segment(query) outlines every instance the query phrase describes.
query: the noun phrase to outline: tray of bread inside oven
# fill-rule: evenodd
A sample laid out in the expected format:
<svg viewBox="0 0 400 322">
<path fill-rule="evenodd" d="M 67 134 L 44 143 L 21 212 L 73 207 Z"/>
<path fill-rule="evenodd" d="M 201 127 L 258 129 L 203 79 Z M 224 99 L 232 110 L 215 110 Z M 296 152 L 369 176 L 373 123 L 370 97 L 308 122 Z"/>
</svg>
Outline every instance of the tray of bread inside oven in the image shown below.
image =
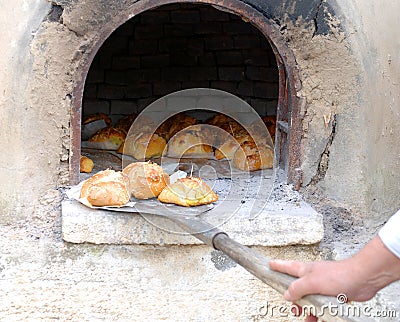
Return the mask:
<svg viewBox="0 0 400 322">
<path fill-rule="evenodd" d="M 158 213 L 179 207 L 185 207 L 184 213 L 199 213 L 209 210 L 219 198 L 207 182 L 221 178 L 227 178 L 249 172 L 273 168 L 273 145 L 270 134 L 265 135 L 259 124 L 254 124 L 246 128 L 228 116 L 218 113 L 203 123 L 184 113 L 180 113 L 168 119 L 155 129 L 150 122 L 146 124 L 142 121 L 135 125 L 136 114 L 125 116 L 114 125 L 108 117 L 100 112 L 84 119 L 82 123 L 82 143 L 81 170 L 83 181 L 69 191 L 69 196 L 89 207 L 120 211 Z"/>
</svg>

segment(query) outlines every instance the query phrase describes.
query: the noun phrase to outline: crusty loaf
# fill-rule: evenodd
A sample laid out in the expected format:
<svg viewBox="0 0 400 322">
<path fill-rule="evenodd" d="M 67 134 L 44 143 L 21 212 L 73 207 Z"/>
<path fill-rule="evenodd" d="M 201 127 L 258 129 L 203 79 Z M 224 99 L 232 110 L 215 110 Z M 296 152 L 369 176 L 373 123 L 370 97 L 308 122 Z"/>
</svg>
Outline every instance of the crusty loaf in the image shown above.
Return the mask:
<svg viewBox="0 0 400 322">
<path fill-rule="evenodd" d="M 121 130 L 111 127 L 107 127 L 102 129 L 101 129 L 94 134 L 89 140 L 89 142 L 109 142 L 111 143 L 118 148 L 124 141 L 126 136 L 124 132 Z"/>
<path fill-rule="evenodd" d="M 80 192 L 80 198 L 85 200 L 83 201 L 92 206 L 123 206 L 129 201 L 130 197 L 128 190 L 128 177 L 119 171 L 109 170 L 105 170 L 97 173 L 85 181 Z"/>
<path fill-rule="evenodd" d="M 80 155 L 80 172 L 84 173 L 88 173 L 92 172 L 93 168 L 94 168 L 94 164 L 93 160 L 85 156 Z"/>
<path fill-rule="evenodd" d="M 239 169 L 243 171 L 254 171 L 262 169 L 272 168 L 273 166 L 274 154 L 273 149 L 269 146 L 265 144 L 256 144 L 253 140 L 249 140 L 242 143 L 236 151 L 234 155 L 233 162 L 234 166 Z"/>
<path fill-rule="evenodd" d="M 88 115 L 84 117 L 83 116 L 82 124 L 85 125 L 95 121 L 102 120 L 104 120 L 107 126 L 111 126 L 112 125 L 112 121 L 110 117 L 107 115 L 103 113 L 96 113 Z"/>
<path fill-rule="evenodd" d="M 188 177 L 179 179 L 174 183 L 168 186 L 162 191 L 158 197 L 159 201 L 166 203 L 171 203 L 176 204 L 182 206 L 197 206 L 212 203 L 218 201 L 218 195 L 201 179 L 197 177 Z"/>
<path fill-rule="evenodd" d="M 115 125 L 115 128 L 121 130 L 127 135 L 131 127 L 137 116 L 137 114 L 133 113 L 128 115 L 127 115 L 119 119 Z"/>
<path fill-rule="evenodd" d="M 169 183 L 169 178 L 168 174 L 163 171 L 162 167 L 155 163 L 147 162 L 136 162 L 130 164 L 123 169 L 123 173 L 127 176 L 129 180 L 129 184 L 128 189 L 131 195 L 138 199 L 149 199 L 158 196 L 161 192 Z"/>
<path fill-rule="evenodd" d="M 206 127 L 202 128 L 200 125 L 196 125 L 187 128 L 181 131 L 171 138 L 167 145 L 166 154 L 168 156 L 177 158 L 184 157 L 206 157 L 210 155 L 213 151 L 212 144 L 212 136 L 209 132 Z"/>
<path fill-rule="evenodd" d="M 124 143 L 122 152 L 127 155 L 133 156 L 136 160 L 146 160 L 153 157 L 157 157 L 161 156 L 166 146 L 166 140 L 158 135 L 148 132 L 136 134 L 129 134 Z"/>
</svg>

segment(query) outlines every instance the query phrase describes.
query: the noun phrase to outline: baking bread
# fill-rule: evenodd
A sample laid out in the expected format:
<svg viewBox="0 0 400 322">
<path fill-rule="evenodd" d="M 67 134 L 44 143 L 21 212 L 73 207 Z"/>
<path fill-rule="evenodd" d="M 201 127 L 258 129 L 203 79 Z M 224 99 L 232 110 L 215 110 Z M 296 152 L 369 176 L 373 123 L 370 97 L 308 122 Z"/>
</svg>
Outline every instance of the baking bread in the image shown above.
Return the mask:
<svg viewBox="0 0 400 322">
<path fill-rule="evenodd" d="M 197 177 L 188 177 L 179 179 L 174 183 L 168 186 L 162 191 L 158 197 L 158 200 L 164 203 L 171 203 L 176 204 L 182 206 L 197 206 L 212 203 L 218 201 L 218 196 L 204 181 Z"/>
<path fill-rule="evenodd" d="M 166 139 L 167 141 L 180 131 L 192 125 L 198 124 L 198 120 L 196 118 L 189 116 L 182 112 L 177 114 L 170 117 L 166 120 L 159 126 L 155 132 L 156 133 Z"/>
<path fill-rule="evenodd" d="M 229 116 L 225 115 L 227 114 L 220 113 L 216 113 L 215 115 L 208 119 L 207 119 L 205 123 L 210 125 L 214 125 L 215 126 L 220 127 L 224 124 L 231 122 L 235 122 L 235 120 Z"/>
<path fill-rule="evenodd" d="M 107 127 L 102 129 L 101 129 L 94 134 L 88 141 L 91 142 L 105 143 L 109 143 L 116 147 L 115 149 L 118 149 L 123 142 L 124 142 L 126 135 L 123 131 L 112 127 Z"/>
<path fill-rule="evenodd" d="M 94 167 L 94 162 L 90 158 L 81 155 L 80 158 L 80 172 L 83 173 L 88 173 L 92 172 L 92 171 Z"/>
<path fill-rule="evenodd" d="M 240 147 L 240 143 L 232 137 L 228 137 L 228 139 L 215 150 L 214 154 L 217 160 L 225 159 L 232 160 L 235 154 L 237 149 Z"/>
<path fill-rule="evenodd" d="M 132 156 L 138 160 L 146 160 L 153 157 L 158 157 L 162 155 L 164 150 L 166 146 L 166 140 L 158 135 L 148 132 L 144 133 L 140 133 L 135 136 L 134 134 L 128 135 L 123 146 L 123 154 Z M 120 147 L 118 151 L 122 152 Z"/>
<path fill-rule="evenodd" d="M 107 115 L 103 113 L 95 113 L 83 117 L 82 121 L 82 125 L 85 125 L 92 122 L 100 120 L 104 120 L 107 126 L 111 126 L 112 125 L 112 121 L 110 117 Z"/>
<path fill-rule="evenodd" d="M 209 145 L 210 141 L 206 139 L 207 131 L 202 131 L 200 127 L 190 127 L 190 128 L 182 130 L 171 138 L 167 145 L 166 152 L 165 154 L 170 157 L 178 158 L 183 157 L 206 157 L 210 155 L 213 151 L 212 145 Z"/>
<path fill-rule="evenodd" d="M 265 144 L 256 144 L 253 140 L 249 140 L 240 144 L 240 148 L 236 150 L 235 155 L 234 153 L 233 163 L 236 168 L 245 171 L 254 171 L 262 169 L 272 168 L 273 166 L 274 153 L 272 148 Z"/>
<path fill-rule="evenodd" d="M 169 176 L 163 171 L 162 167 L 155 163 L 147 162 L 136 162 L 130 164 L 123 169 L 123 173 L 127 176 L 129 180 L 129 184 L 128 189 L 131 195 L 138 199 L 147 199 L 157 197 L 161 192 L 169 183 Z"/>
<path fill-rule="evenodd" d="M 133 113 L 134 114 L 127 115 L 119 119 L 115 125 L 115 128 L 121 130 L 126 134 L 128 134 L 130 128 L 135 120 L 137 116 L 137 114 Z"/>
<path fill-rule="evenodd" d="M 263 116 L 262 119 L 268 130 L 271 136 L 273 142 L 275 140 L 276 126 L 276 116 Z"/>
<path fill-rule="evenodd" d="M 126 175 L 119 171 L 109 170 L 105 170 L 95 174 L 84 182 L 80 192 L 80 198 L 85 205 L 92 206 L 117 206 L 119 207 L 124 205 L 129 201 L 130 197 L 128 190 L 128 179 Z"/>
</svg>

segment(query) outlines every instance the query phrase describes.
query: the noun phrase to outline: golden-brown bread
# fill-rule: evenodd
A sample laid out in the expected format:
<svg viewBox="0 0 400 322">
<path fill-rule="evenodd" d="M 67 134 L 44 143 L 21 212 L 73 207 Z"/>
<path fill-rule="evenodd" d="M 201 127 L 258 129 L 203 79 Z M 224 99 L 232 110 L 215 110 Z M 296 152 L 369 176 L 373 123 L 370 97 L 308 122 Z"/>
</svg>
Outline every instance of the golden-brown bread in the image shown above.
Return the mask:
<svg viewBox="0 0 400 322">
<path fill-rule="evenodd" d="M 276 116 L 263 116 L 262 119 L 266 126 L 271 136 L 273 142 L 275 140 L 276 126 Z"/>
<path fill-rule="evenodd" d="M 110 117 L 103 113 L 95 113 L 93 114 L 88 115 L 84 117 L 83 116 L 82 124 L 85 125 L 92 122 L 99 120 L 104 120 L 107 126 L 111 126 L 112 125 L 112 121 Z"/>
<path fill-rule="evenodd" d="M 129 180 L 129 184 L 128 189 L 131 195 L 138 199 L 147 199 L 157 197 L 161 192 L 169 183 L 169 176 L 163 171 L 162 167 L 155 163 L 147 162 L 136 162 L 130 164 L 123 169 L 123 173 L 127 176 Z"/>
<path fill-rule="evenodd" d="M 111 143 L 118 148 L 124 141 L 126 136 L 124 132 L 121 130 L 111 127 L 107 127 L 102 129 L 101 129 L 94 134 L 88 141 L 91 142 L 109 142 Z"/>
<path fill-rule="evenodd" d="M 184 157 L 206 157 L 210 155 L 214 150 L 210 144 L 209 146 L 210 140 L 209 136 L 207 139 L 207 131 L 203 131 L 201 127 L 197 126 L 192 126 L 187 129 L 181 131 L 171 138 L 167 145 L 166 152 L 165 154 L 168 156 L 177 158 Z"/>
<path fill-rule="evenodd" d="M 232 137 L 228 137 L 228 139 L 215 150 L 214 154 L 217 160 L 220 160 L 225 158 L 229 160 L 232 160 L 235 154 L 236 150 L 240 147 L 240 143 Z"/>
<path fill-rule="evenodd" d="M 129 115 L 127 115 L 119 119 L 115 125 L 115 128 L 118 129 L 122 130 L 125 134 L 128 134 L 130 128 L 135 120 L 137 116 L 137 114 L 133 113 Z"/>
<path fill-rule="evenodd" d="M 183 206 L 197 206 L 212 203 L 218 201 L 218 196 L 204 181 L 197 177 L 187 177 L 179 179 L 174 183 L 168 186 L 162 191 L 158 197 L 158 200 L 165 203 L 171 203 Z"/>
<path fill-rule="evenodd" d="M 128 179 L 126 175 L 119 171 L 109 170 L 105 170 L 97 173 L 85 181 L 80 192 L 80 197 L 84 203 L 93 206 L 123 206 L 129 201 L 130 197 L 128 190 Z"/>
<path fill-rule="evenodd" d="M 234 166 L 239 169 L 243 171 L 254 171 L 262 169 L 272 168 L 273 166 L 274 153 L 272 148 L 265 144 L 257 144 L 252 140 L 243 142 L 244 143 L 240 144 L 240 148 L 236 150 L 233 160 Z"/>
<path fill-rule="evenodd" d="M 85 156 L 80 155 L 80 172 L 84 173 L 88 173 L 92 172 L 93 168 L 94 168 L 94 164 L 93 160 Z"/>
<path fill-rule="evenodd" d="M 198 123 L 198 121 L 196 118 L 189 116 L 182 112 L 177 114 L 170 117 L 166 120 L 159 126 L 155 132 L 156 133 L 166 139 L 166 141 L 167 141 L 177 133 L 185 128 Z"/>
<path fill-rule="evenodd" d="M 215 115 L 208 119 L 207 119 L 205 123 L 219 127 L 220 127 L 224 124 L 231 122 L 235 122 L 234 119 L 227 115 L 222 113 L 216 113 Z"/>
<path fill-rule="evenodd" d="M 144 133 L 135 134 L 129 134 L 124 143 L 122 152 L 121 148 L 117 151 L 133 157 L 138 160 L 146 160 L 153 157 L 158 157 L 162 155 L 164 150 L 166 146 L 166 140 L 158 135 L 148 132 Z"/>
</svg>

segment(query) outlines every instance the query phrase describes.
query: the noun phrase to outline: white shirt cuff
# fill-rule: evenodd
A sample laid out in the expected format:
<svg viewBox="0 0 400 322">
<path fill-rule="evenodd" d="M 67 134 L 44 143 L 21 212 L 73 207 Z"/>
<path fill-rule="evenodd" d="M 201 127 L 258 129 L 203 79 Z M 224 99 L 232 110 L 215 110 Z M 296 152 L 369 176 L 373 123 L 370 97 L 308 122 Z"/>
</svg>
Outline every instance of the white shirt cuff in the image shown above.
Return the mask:
<svg viewBox="0 0 400 322">
<path fill-rule="evenodd" d="M 400 259 L 400 210 L 396 214 L 394 214 L 380 230 L 378 234 L 385 246 L 394 254 Z"/>
</svg>

